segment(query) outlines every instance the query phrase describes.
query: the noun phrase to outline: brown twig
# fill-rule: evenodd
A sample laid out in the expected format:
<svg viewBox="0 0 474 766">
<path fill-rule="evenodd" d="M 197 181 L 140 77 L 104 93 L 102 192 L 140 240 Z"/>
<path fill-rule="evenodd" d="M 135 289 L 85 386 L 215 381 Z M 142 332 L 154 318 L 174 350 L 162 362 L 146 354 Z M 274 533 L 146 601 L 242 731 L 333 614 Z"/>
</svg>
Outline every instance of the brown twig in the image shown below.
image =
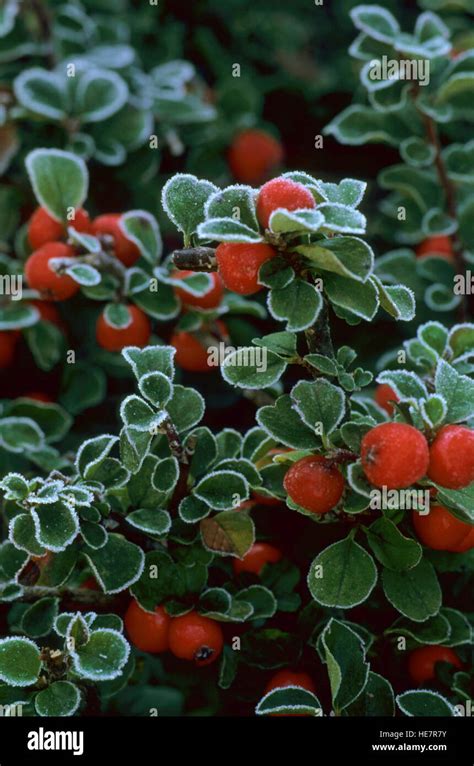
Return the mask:
<svg viewBox="0 0 474 766">
<path fill-rule="evenodd" d="M 174 265 L 178 268 L 184 270 L 190 270 L 198 272 L 210 272 L 217 271 L 217 262 L 214 248 L 206 247 L 196 247 L 192 248 L 186 248 L 174 251 L 172 256 Z"/>
</svg>

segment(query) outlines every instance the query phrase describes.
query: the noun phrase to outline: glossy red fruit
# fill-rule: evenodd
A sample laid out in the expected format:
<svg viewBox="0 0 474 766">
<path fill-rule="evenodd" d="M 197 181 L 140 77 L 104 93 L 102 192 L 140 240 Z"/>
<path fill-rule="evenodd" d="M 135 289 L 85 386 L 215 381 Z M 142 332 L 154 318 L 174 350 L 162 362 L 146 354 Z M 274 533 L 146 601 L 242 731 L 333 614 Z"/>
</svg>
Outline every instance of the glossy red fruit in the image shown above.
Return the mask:
<svg viewBox="0 0 474 766">
<path fill-rule="evenodd" d="M 39 300 L 32 300 L 28 302 L 35 307 L 36 307 L 39 312 L 41 319 L 52 323 L 61 328 L 63 325 L 60 315 L 55 305 L 49 301 Z"/>
<path fill-rule="evenodd" d="M 179 331 L 174 333 L 170 340 L 170 344 L 176 349 L 175 361 L 182 369 L 192 372 L 211 372 L 214 368 L 208 363 L 209 357 L 207 349 L 200 341 L 199 339 L 190 333 L 183 331 Z"/>
<path fill-rule="evenodd" d="M 228 155 L 229 164 L 234 177 L 239 182 L 252 185 L 260 183 L 266 179 L 273 169 L 283 161 L 284 152 L 281 143 L 271 135 L 265 131 L 257 129 L 246 129 L 237 134 L 234 139 Z"/>
<path fill-rule="evenodd" d="M 441 428 L 430 446 L 428 476 L 436 483 L 446 488 L 457 489 L 465 487 L 474 481 L 474 431 L 464 426 L 458 425 L 446 425 Z"/>
<path fill-rule="evenodd" d="M 412 651 L 409 656 L 408 663 L 408 667 L 410 675 L 414 682 L 418 684 L 422 684 L 435 678 L 437 662 L 447 662 L 459 669 L 462 668 L 462 664 L 457 654 L 450 648 L 437 645 L 431 645 L 418 648 Z"/>
<path fill-rule="evenodd" d="M 74 254 L 73 248 L 61 242 L 51 242 L 44 245 L 30 255 L 25 264 L 25 276 L 30 288 L 38 290 L 44 298 L 55 301 L 61 301 L 69 299 L 79 291 L 79 284 L 66 274 L 58 275 L 49 264 L 52 259 L 73 258 Z"/>
<path fill-rule="evenodd" d="M 82 208 L 76 211 L 74 219 L 72 219 L 65 224 L 55 219 L 42 207 L 38 207 L 31 216 L 28 226 L 28 239 L 33 251 L 48 243 L 60 240 L 66 236 L 67 226 L 71 226 L 80 232 L 91 233 L 91 222 L 88 213 Z"/>
<path fill-rule="evenodd" d="M 175 287 L 175 293 L 184 305 L 195 308 L 199 308 L 208 310 L 216 308 L 220 305 L 224 292 L 224 288 L 221 276 L 216 271 L 209 274 L 212 281 L 212 287 L 204 296 L 195 296 L 180 287 Z M 174 275 L 184 278 L 196 273 L 192 271 L 178 271 Z"/>
<path fill-rule="evenodd" d="M 255 543 L 245 555 L 240 559 L 233 559 L 232 563 L 235 574 L 239 574 L 243 572 L 253 573 L 259 575 L 264 567 L 267 563 L 276 563 L 281 559 L 282 555 L 281 551 L 277 548 L 267 543 Z"/>
<path fill-rule="evenodd" d="M 436 550 L 453 551 L 470 534 L 474 527 L 458 519 L 450 513 L 448 509 L 441 505 L 431 505 L 428 514 L 421 514 L 415 511 L 413 512 L 412 517 L 413 525 L 420 541 L 430 548 Z"/>
<path fill-rule="evenodd" d="M 16 333 L 9 331 L 0 331 L 0 369 L 4 369 L 10 366 L 13 360 L 18 336 Z"/>
<path fill-rule="evenodd" d="M 266 685 L 265 690 L 265 695 L 277 688 L 284 688 L 290 686 L 297 686 L 315 694 L 315 686 L 310 676 L 304 672 L 295 672 L 284 669 L 275 674 Z"/>
<path fill-rule="evenodd" d="M 290 497 L 296 504 L 313 513 L 323 514 L 328 512 L 337 505 L 344 491 L 344 478 L 338 468 L 322 456 L 308 456 L 294 463 L 287 472 L 284 479 L 284 487 Z"/>
<path fill-rule="evenodd" d="M 394 390 L 387 384 L 379 384 L 376 389 L 375 394 L 375 399 L 376 403 L 386 411 L 389 415 L 393 415 L 394 407 L 393 402 L 398 402 L 398 397 Z"/>
<path fill-rule="evenodd" d="M 264 263 L 277 255 L 277 251 L 272 247 L 264 243 L 251 244 L 227 243 L 221 243 L 216 250 L 216 255 L 219 271 L 224 284 L 229 290 L 242 295 L 248 295 L 258 292 L 263 286 L 258 283 L 259 269 Z"/>
<path fill-rule="evenodd" d="M 427 474 L 429 458 L 429 449 L 427 441 L 423 434 L 411 425 L 400 423 L 384 423 L 373 428 L 364 435 L 361 444 L 361 460 L 364 471 L 369 481 L 376 487 L 386 487 L 390 489 L 404 488 L 414 484 Z"/>
<path fill-rule="evenodd" d="M 417 258 L 429 255 L 436 255 L 441 256 L 449 260 L 454 260 L 454 254 L 451 238 L 449 236 L 442 235 L 430 237 L 417 246 L 416 251 Z"/>
<path fill-rule="evenodd" d="M 268 182 L 261 187 L 257 199 L 257 216 L 260 223 L 263 228 L 268 229 L 270 217 L 274 210 L 281 208 L 290 211 L 301 209 L 311 209 L 316 207 L 315 199 L 309 190 L 301 184 L 284 177 L 279 177 Z"/>
<path fill-rule="evenodd" d="M 109 351 L 114 352 L 120 351 L 126 346 L 134 346 L 143 347 L 147 345 L 149 341 L 151 333 L 151 326 L 150 321 L 147 315 L 137 307 L 129 304 L 128 309 L 131 316 L 131 322 L 126 328 L 115 328 L 108 324 L 103 313 L 99 316 L 96 326 L 96 335 L 97 343 L 103 348 Z"/>
<path fill-rule="evenodd" d="M 97 236 L 107 234 L 113 238 L 115 255 L 125 266 L 130 267 L 140 258 L 140 252 L 136 244 L 127 238 L 120 227 L 120 221 L 123 215 L 116 213 L 108 213 L 95 218 L 92 224 L 93 233 Z"/>
<path fill-rule="evenodd" d="M 459 553 L 463 553 L 468 551 L 474 548 L 474 527 L 471 525 L 471 531 L 462 539 L 460 543 L 452 546 L 450 550 L 452 552 Z"/>
<path fill-rule="evenodd" d="M 124 617 L 124 622 L 127 633 L 133 645 L 142 651 L 153 653 L 160 653 L 169 650 L 169 638 L 171 619 L 162 606 L 156 607 L 153 613 L 145 610 L 139 605 L 137 601 L 132 600 Z"/>
<path fill-rule="evenodd" d="M 219 623 L 193 611 L 172 620 L 169 632 L 169 644 L 171 652 L 180 659 L 191 660 L 200 666 L 210 664 L 218 658 L 222 651 L 224 641 L 221 627 Z"/>
</svg>

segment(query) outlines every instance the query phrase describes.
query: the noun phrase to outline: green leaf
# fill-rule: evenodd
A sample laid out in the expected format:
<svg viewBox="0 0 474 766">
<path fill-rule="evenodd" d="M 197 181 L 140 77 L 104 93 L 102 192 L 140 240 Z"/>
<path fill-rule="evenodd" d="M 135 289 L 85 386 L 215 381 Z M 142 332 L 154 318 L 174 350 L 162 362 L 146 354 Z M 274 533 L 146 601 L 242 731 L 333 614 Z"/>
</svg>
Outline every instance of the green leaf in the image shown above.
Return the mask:
<svg viewBox="0 0 474 766">
<path fill-rule="evenodd" d="M 303 232 L 316 232 L 325 224 L 325 216 L 318 210 L 311 210 L 305 209 L 290 211 L 283 208 L 278 208 L 271 213 L 269 223 L 269 229 L 276 233 Z"/>
<path fill-rule="evenodd" d="M 76 282 L 82 286 L 94 286 L 100 284 L 101 280 L 100 272 L 91 265 L 81 263 L 83 264 L 74 264 L 70 265 L 65 269 L 65 273 L 69 276 Z"/>
<path fill-rule="evenodd" d="M 260 700 L 255 710 L 256 715 L 305 715 L 322 716 L 322 707 L 317 697 L 312 693 L 301 687 L 295 686 L 278 688 L 271 691 Z"/>
<path fill-rule="evenodd" d="M 308 586 L 312 596 L 318 603 L 324 606 L 340 608 L 351 608 L 364 602 L 369 596 L 375 586 L 377 579 L 377 569 L 371 556 L 349 536 L 344 539 L 331 545 L 319 553 L 312 563 L 308 575 Z"/>
<path fill-rule="evenodd" d="M 162 536 L 168 532 L 171 526 L 171 519 L 168 512 L 163 510 L 139 509 L 127 515 L 127 522 L 138 529 L 151 535 Z"/>
<path fill-rule="evenodd" d="M 356 208 L 361 203 L 367 187 L 367 183 L 356 179 L 346 178 L 341 180 L 338 184 L 329 182 L 319 182 L 318 190 L 322 192 L 326 201 L 333 203 Z"/>
<path fill-rule="evenodd" d="M 120 415 L 126 427 L 130 427 L 137 431 L 152 433 L 162 422 L 167 415 L 163 411 L 157 412 L 142 398 L 132 394 L 125 398 L 121 404 L 120 409 Z"/>
<path fill-rule="evenodd" d="M 85 554 L 93 570 L 97 580 L 105 593 L 117 593 L 129 587 L 139 579 L 143 571 L 144 563 L 144 555 L 142 550 L 136 545 L 116 534 L 109 534 L 108 540 L 105 546 L 97 550 L 87 549 Z"/>
<path fill-rule="evenodd" d="M 319 379 L 313 382 L 301 381 L 295 385 L 291 392 L 291 396 L 296 411 L 307 426 L 317 431 L 318 427 L 322 427 L 324 435 L 330 434 L 338 425 L 344 416 L 345 408 L 345 395 L 341 388 L 330 383 L 324 379 Z"/>
<path fill-rule="evenodd" d="M 107 457 L 115 445 L 118 441 L 118 437 L 106 434 L 98 437 L 94 437 L 83 442 L 77 453 L 75 464 L 77 470 L 84 479 L 92 479 L 95 471 Z"/>
<path fill-rule="evenodd" d="M 34 306 L 23 303 L 16 303 L 16 301 L 8 304 L 0 309 L 0 330 L 27 329 L 31 330 L 35 327 L 39 316 L 39 312 Z"/>
<path fill-rule="evenodd" d="M 343 144 L 358 145 L 374 142 L 384 142 L 397 148 L 403 140 L 411 135 L 410 127 L 395 114 L 379 112 L 369 107 L 361 105 L 352 105 L 342 111 L 322 132 L 332 135 Z"/>
<path fill-rule="evenodd" d="M 278 382 L 285 370 L 287 365 L 285 361 L 270 350 L 261 346 L 257 348 L 251 346 L 238 349 L 227 354 L 221 367 L 222 376 L 226 382 L 232 385 L 247 389 L 260 389 L 268 387 Z"/>
<path fill-rule="evenodd" d="M 108 118 L 120 110 L 128 100 L 128 87 L 124 79 L 115 72 L 90 66 L 80 71 L 75 94 L 75 108 L 79 113 L 83 123 L 98 123 Z"/>
<path fill-rule="evenodd" d="M 163 247 L 162 242 L 161 233 L 155 217 L 145 210 L 131 210 L 122 215 L 119 222 L 119 227 L 127 238 L 133 242 L 139 250 L 141 255 L 150 264 L 155 265 L 161 257 Z"/>
<path fill-rule="evenodd" d="M 142 376 L 138 382 L 138 386 L 141 394 L 145 397 L 155 406 L 160 408 L 166 405 L 173 393 L 173 387 L 168 377 L 160 372 L 150 372 Z"/>
<path fill-rule="evenodd" d="M 41 665 L 39 649 L 33 641 L 22 637 L 12 636 L 0 640 L 0 679 L 11 686 L 20 687 L 29 686 L 37 681 Z"/>
<path fill-rule="evenodd" d="M 416 307 L 414 292 L 406 286 L 402 285 L 390 286 L 384 285 L 376 276 L 372 276 L 372 282 L 376 287 L 381 307 L 388 313 L 398 321 L 410 321 L 415 317 Z"/>
<path fill-rule="evenodd" d="M 378 674 L 373 672 L 369 672 L 367 683 L 363 691 L 351 705 L 346 708 L 346 713 L 351 716 L 365 717 L 378 716 L 395 716 L 395 703 L 393 690 L 391 685 L 388 680 Z"/>
<path fill-rule="evenodd" d="M 445 645 L 448 639 L 450 632 L 450 626 L 448 620 L 440 613 L 435 616 L 428 619 L 421 623 L 413 622 L 405 618 L 401 618 L 397 619 L 390 628 L 385 631 L 385 635 L 393 635 L 398 639 L 399 636 L 407 636 L 413 639 L 418 643 L 424 645 Z"/>
<path fill-rule="evenodd" d="M 280 289 L 274 289 L 269 292 L 267 302 L 270 313 L 275 319 L 287 322 L 286 329 L 295 332 L 306 329 L 314 323 L 319 315 L 323 304 L 321 293 L 311 284 L 301 279 L 294 279 L 290 284 Z"/>
<path fill-rule="evenodd" d="M 81 696 L 77 686 L 68 681 L 56 681 L 50 685 L 47 689 L 38 693 L 35 698 L 35 709 L 39 716 L 54 717 L 72 716 L 77 710 L 81 700 Z"/>
<path fill-rule="evenodd" d="M 323 203 L 318 206 L 318 211 L 323 214 L 325 219 L 324 228 L 333 232 L 353 234 L 363 234 L 366 229 L 366 218 L 358 211 L 353 208 L 346 205 L 331 203 Z"/>
<path fill-rule="evenodd" d="M 8 473 L 0 482 L 0 488 L 4 491 L 6 500 L 23 500 L 29 494 L 29 485 L 23 476 L 18 473 Z"/>
<path fill-rule="evenodd" d="M 195 176 L 188 174 L 176 174 L 163 186 L 162 197 L 162 205 L 169 218 L 182 233 L 187 237 L 196 232 L 198 226 L 205 218 L 204 210 L 207 201 L 212 194 L 219 191 L 213 183 L 203 180 L 198 180 Z"/>
<path fill-rule="evenodd" d="M 47 505 L 36 506 L 31 512 L 35 525 L 37 542 L 41 545 L 50 550 L 57 552 L 64 550 L 67 546 L 71 544 L 79 532 L 79 522 L 76 512 L 68 505 L 62 501 L 58 501 Z"/>
<path fill-rule="evenodd" d="M 130 365 L 138 381 L 146 373 L 159 371 L 172 380 L 174 375 L 174 356 L 176 352 L 175 348 L 171 346 L 148 346 L 142 349 L 134 346 L 127 346 L 122 350 L 122 354 Z"/>
<path fill-rule="evenodd" d="M 201 533 L 204 546 L 209 550 L 220 555 L 229 555 L 241 558 L 248 552 L 255 540 L 255 529 L 252 519 L 246 513 L 231 511 L 224 511 L 211 518 L 204 519 L 201 523 Z"/>
<path fill-rule="evenodd" d="M 32 638 L 37 638 L 45 636 L 51 632 L 58 612 L 58 598 L 46 597 L 38 600 L 33 604 L 28 607 L 22 615 L 21 624 L 22 631 Z"/>
<path fill-rule="evenodd" d="M 44 434 L 34 420 L 24 417 L 5 417 L 0 419 L 0 445 L 10 452 L 17 453 L 22 453 L 29 450 L 34 451 L 41 449 L 44 445 Z"/>
<path fill-rule="evenodd" d="M 379 306 L 379 301 L 376 289 L 370 280 L 363 284 L 347 278 L 334 274 L 327 274 L 324 278 L 324 289 L 331 303 L 348 311 L 355 316 L 368 321 L 372 320 L 376 313 Z"/>
<path fill-rule="evenodd" d="M 372 271 L 374 262 L 374 255 L 370 246 L 358 237 L 346 236 L 325 239 L 310 245 L 300 245 L 294 250 L 306 257 L 316 268 L 332 272 L 362 282 L 366 281 Z"/>
<path fill-rule="evenodd" d="M 297 336 L 293 333 L 284 331 L 282 332 L 277 332 L 266 335 L 260 338 L 254 338 L 252 341 L 255 345 L 267 348 L 273 353 L 284 359 L 291 359 L 297 356 Z"/>
<path fill-rule="evenodd" d="M 406 716 L 413 717 L 419 716 L 426 717 L 439 717 L 452 716 L 456 715 L 455 710 L 449 701 L 437 692 L 428 690 L 413 690 L 402 693 L 396 697 L 396 701 L 399 708 Z"/>
<path fill-rule="evenodd" d="M 296 449 L 313 449 L 319 447 L 321 442 L 312 429 L 305 425 L 293 406 L 293 402 L 290 396 L 286 394 L 277 399 L 274 405 L 268 405 L 261 408 L 257 411 L 256 419 L 261 428 L 274 439 L 286 446 Z"/>
<path fill-rule="evenodd" d="M 459 373 L 449 364 L 441 359 L 438 364 L 435 379 L 436 392 L 442 396 L 446 402 L 447 408 L 446 419 L 448 423 L 458 423 L 466 420 L 474 414 L 474 381 L 468 377 Z"/>
<path fill-rule="evenodd" d="M 123 637 L 115 631 L 107 629 L 98 629 L 91 634 L 88 642 L 78 650 L 71 652 L 74 669 L 79 675 L 85 678 L 97 681 L 110 680 L 119 676 L 127 661 L 130 649 L 129 645 Z"/>
<path fill-rule="evenodd" d="M 249 486 L 247 480 L 240 474 L 235 471 L 227 470 L 217 470 L 206 475 L 196 486 L 193 490 L 194 496 L 200 500 L 206 503 L 212 508 L 220 510 L 225 510 L 237 507 L 239 505 L 249 497 Z"/>
<path fill-rule="evenodd" d="M 222 190 L 218 190 L 209 197 L 205 206 L 206 219 L 227 218 L 231 218 L 243 224 L 248 227 L 257 231 L 259 227 L 256 215 L 256 206 L 255 202 L 256 194 L 255 190 L 249 186 L 241 185 L 232 185 Z"/>
<path fill-rule="evenodd" d="M 188 430 L 198 424 L 204 415 L 205 407 L 205 402 L 201 394 L 193 388 L 185 387 L 178 385 L 174 385 L 172 398 L 169 401 L 166 408 L 169 416 L 175 427 L 179 433 Z"/>
<path fill-rule="evenodd" d="M 355 26 L 371 38 L 381 42 L 392 43 L 399 33 L 400 29 L 398 22 L 392 14 L 386 9 L 378 5 L 358 5 L 350 11 L 351 18 Z"/>
<path fill-rule="evenodd" d="M 241 591 L 236 595 L 236 599 L 250 604 L 253 608 L 252 619 L 267 619 L 273 616 L 277 610 L 277 600 L 271 591 L 267 588 L 260 585 L 253 585 Z"/>
<path fill-rule="evenodd" d="M 422 548 L 415 540 L 403 536 L 396 525 L 392 521 L 385 517 L 380 517 L 366 530 L 367 538 L 369 544 L 380 563 L 386 567 L 398 571 L 403 571 L 412 568 L 418 564 L 422 556 Z"/>
<path fill-rule="evenodd" d="M 26 165 L 29 177 L 37 200 L 50 214 L 54 218 L 65 222 L 69 211 L 79 209 L 87 196 L 88 188 L 88 173 L 84 162 L 76 156 L 70 153 L 55 149 L 36 149 L 29 153 L 26 159 Z"/>
<path fill-rule="evenodd" d="M 351 628 L 339 621 L 330 619 L 322 634 L 322 640 L 329 677 L 333 704 L 335 711 L 341 711 L 356 700 L 366 686 L 369 673 L 369 663 L 365 662 L 365 651 L 363 641 Z"/>
<path fill-rule="evenodd" d="M 56 121 L 62 120 L 66 117 L 67 97 L 62 76 L 55 72 L 50 72 L 39 67 L 32 67 L 23 70 L 14 80 L 14 91 L 19 104 L 31 112 Z"/>
<path fill-rule="evenodd" d="M 200 238 L 204 240 L 213 240 L 221 242 L 258 243 L 263 241 L 261 234 L 243 223 L 233 218 L 214 218 L 201 223 L 197 228 L 197 232 Z"/>
<path fill-rule="evenodd" d="M 441 591 L 434 568 L 426 559 L 422 559 L 416 566 L 407 571 L 399 572 L 384 568 L 382 575 L 382 581 L 385 594 L 389 602 L 404 615 L 415 622 L 422 622 L 438 613 L 441 605 L 442 597 Z"/>
</svg>

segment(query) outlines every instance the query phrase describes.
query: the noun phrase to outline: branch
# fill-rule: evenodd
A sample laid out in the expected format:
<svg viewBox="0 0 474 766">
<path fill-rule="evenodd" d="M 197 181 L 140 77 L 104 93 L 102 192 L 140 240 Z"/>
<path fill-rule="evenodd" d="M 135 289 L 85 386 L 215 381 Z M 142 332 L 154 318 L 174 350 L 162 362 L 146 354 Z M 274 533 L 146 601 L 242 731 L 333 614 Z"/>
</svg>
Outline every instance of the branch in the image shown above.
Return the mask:
<svg viewBox="0 0 474 766">
<path fill-rule="evenodd" d="M 210 272 L 217 271 L 217 261 L 215 255 L 215 249 L 208 247 L 196 247 L 194 248 L 188 248 L 174 251 L 172 255 L 174 265 L 178 268 L 184 270 L 190 270 L 200 272 Z"/>
<path fill-rule="evenodd" d="M 43 4 L 42 0 L 30 0 L 29 3 L 30 7 L 36 18 L 38 25 L 41 40 L 46 45 L 47 49 L 46 56 L 48 65 L 51 69 L 55 67 L 56 63 L 56 60 L 53 49 L 52 36 L 52 25 L 49 11 L 45 4 Z"/>
<path fill-rule="evenodd" d="M 309 353 L 317 353 L 333 359 L 335 355 L 332 340 L 329 319 L 328 305 L 323 297 L 323 305 L 316 321 L 312 326 L 305 331 L 305 335 L 308 347 Z"/>
<path fill-rule="evenodd" d="M 24 601 L 29 601 L 51 596 L 62 598 L 66 598 L 72 601 L 76 601 L 82 603 L 100 605 L 108 605 L 115 600 L 116 596 L 85 588 L 75 588 L 59 587 L 57 588 L 45 586 L 26 586 L 19 600 Z"/>
<path fill-rule="evenodd" d="M 189 464 L 188 453 L 182 443 L 177 430 L 169 417 L 167 417 L 162 424 L 160 430 L 162 429 L 168 440 L 168 442 L 172 455 L 174 455 L 181 464 L 185 465 Z"/>
</svg>

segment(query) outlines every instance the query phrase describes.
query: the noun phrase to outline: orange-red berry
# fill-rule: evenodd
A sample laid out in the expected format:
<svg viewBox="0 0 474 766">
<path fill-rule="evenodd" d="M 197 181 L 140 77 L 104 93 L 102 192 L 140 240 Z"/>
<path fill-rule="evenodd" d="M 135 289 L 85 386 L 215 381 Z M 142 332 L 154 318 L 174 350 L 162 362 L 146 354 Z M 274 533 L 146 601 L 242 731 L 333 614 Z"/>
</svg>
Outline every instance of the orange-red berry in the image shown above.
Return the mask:
<svg viewBox="0 0 474 766">
<path fill-rule="evenodd" d="M 315 686 L 309 674 L 302 672 L 295 672 L 284 669 L 275 674 L 266 685 L 265 690 L 265 695 L 277 688 L 284 688 L 290 686 L 297 686 L 315 694 Z"/>
<path fill-rule="evenodd" d="M 259 575 L 264 567 L 267 563 L 276 563 L 281 559 L 282 555 L 280 550 L 270 544 L 262 542 L 263 543 L 255 543 L 245 555 L 240 559 L 233 559 L 233 568 L 235 573 L 247 572 Z"/>
<path fill-rule="evenodd" d="M 193 661 L 200 666 L 206 665 L 215 661 L 222 651 L 224 641 L 221 627 L 218 622 L 192 611 L 179 617 L 172 619 L 169 632 L 169 644 L 171 652 L 178 658 Z"/>
<path fill-rule="evenodd" d="M 17 334 L 10 331 L 0 331 L 0 369 L 4 369 L 10 366 L 13 360 L 17 341 Z"/>
<path fill-rule="evenodd" d="M 62 259 L 75 257 L 73 248 L 61 242 L 49 242 L 30 255 L 25 264 L 25 274 L 29 287 L 38 290 L 45 299 L 56 301 L 61 301 L 69 299 L 79 291 L 79 284 L 66 274 L 58 274 L 50 265 L 51 259 Z"/>
<path fill-rule="evenodd" d="M 294 463 L 287 472 L 284 479 L 284 487 L 290 497 L 296 504 L 313 513 L 323 514 L 328 512 L 337 505 L 344 491 L 344 477 L 336 466 L 322 456 L 308 456 Z"/>
<path fill-rule="evenodd" d="M 394 410 L 394 406 L 393 402 L 398 402 L 398 397 L 394 390 L 387 384 L 379 384 L 376 389 L 375 394 L 375 399 L 376 403 L 390 415 L 392 415 Z"/>
<path fill-rule="evenodd" d="M 264 263 L 277 255 L 277 251 L 272 247 L 264 243 L 251 244 L 233 243 L 221 243 L 216 250 L 216 255 L 219 271 L 225 286 L 233 292 L 244 295 L 249 295 L 257 292 L 263 288 L 258 282 L 259 269 Z"/>
<path fill-rule="evenodd" d="M 464 426 L 458 425 L 446 425 L 440 429 L 430 447 L 428 475 L 434 482 L 446 488 L 457 489 L 467 486 L 474 481 L 474 431 Z"/>
<path fill-rule="evenodd" d="M 263 228 L 268 229 L 271 213 L 279 208 L 291 211 L 299 209 L 311 209 L 316 207 L 315 199 L 309 190 L 301 184 L 287 178 L 279 177 L 269 181 L 261 187 L 257 199 L 257 216 L 260 223 Z"/>
<path fill-rule="evenodd" d="M 77 210 L 73 219 L 64 223 L 55 219 L 42 207 L 38 207 L 31 216 L 28 226 L 28 239 L 33 251 L 48 243 L 60 240 L 66 236 L 66 227 L 71 226 L 80 232 L 91 233 L 91 223 L 88 213 L 82 208 Z"/>
<path fill-rule="evenodd" d="M 417 257 L 422 257 L 430 255 L 437 255 L 445 258 L 448 260 L 453 260 L 454 255 L 451 237 L 444 235 L 443 235 L 429 237 L 416 247 L 416 253 Z"/>
<path fill-rule="evenodd" d="M 422 684 L 435 678 L 436 669 L 435 667 L 437 662 L 445 662 L 449 663 L 458 669 L 462 668 L 462 664 L 457 654 L 450 648 L 437 645 L 418 647 L 411 652 L 408 661 L 408 667 L 410 675 L 415 683 Z"/>
<path fill-rule="evenodd" d="M 127 238 L 120 227 L 120 221 L 123 215 L 116 213 L 104 214 L 94 219 L 92 225 L 93 233 L 98 236 L 107 234 L 111 236 L 113 240 L 115 256 L 127 267 L 131 267 L 140 257 L 140 251 L 134 242 Z"/>
<path fill-rule="evenodd" d="M 213 272 L 209 275 L 213 284 L 208 292 L 201 296 L 195 296 L 181 287 L 175 287 L 175 293 L 180 299 L 185 306 L 204 309 L 208 310 L 216 308 L 220 305 L 224 292 L 224 288 L 220 274 Z M 177 271 L 174 276 L 184 278 L 195 273 L 192 271 Z"/>
<path fill-rule="evenodd" d="M 376 487 L 386 487 L 390 489 L 404 488 L 416 483 L 426 474 L 428 468 L 429 454 L 428 444 L 423 434 L 411 425 L 400 423 L 383 423 L 373 428 L 364 435 L 361 444 L 361 460 L 364 471 L 369 481 Z"/>
<path fill-rule="evenodd" d="M 209 357 L 207 348 L 203 345 L 199 339 L 190 333 L 183 331 L 178 331 L 173 334 L 170 340 L 170 344 L 176 349 L 175 360 L 179 367 L 187 371 L 194 372 L 211 372 L 214 368 L 208 363 Z"/>
<path fill-rule="evenodd" d="M 237 134 L 232 143 L 228 156 L 230 168 L 235 179 L 240 182 L 253 185 L 260 183 L 266 179 L 273 169 L 282 162 L 284 153 L 280 142 L 267 132 L 257 129 L 246 129 Z"/>
<path fill-rule="evenodd" d="M 424 514 L 414 511 L 412 515 L 413 525 L 420 541 L 430 548 L 435 550 L 456 551 L 457 548 L 474 529 L 474 527 L 458 519 L 450 513 L 448 509 L 441 505 L 431 505 L 428 513 Z"/>
<path fill-rule="evenodd" d="M 63 325 L 60 315 L 55 305 L 49 301 L 39 300 L 32 300 L 28 302 L 35 307 L 38 311 L 40 315 L 41 320 L 49 321 L 59 327 L 62 327 Z"/>
<path fill-rule="evenodd" d="M 99 345 L 106 350 L 113 352 L 120 351 L 126 346 L 131 345 L 141 347 L 148 345 L 151 333 L 151 326 L 150 321 L 147 315 L 137 307 L 129 304 L 128 308 L 131 318 L 130 324 L 126 327 L 122 328 L 117 328 L 108 324 L 103 313 L 99 316 L 96 326 L 96 338 Z"/>
<path fill-rule="evenodd" d="M 169 635 L 171 622 L 171 618 L 162 606 L 156 607 L 152 613 L 145 610 L 139 605 L 137 601 L 132 600 L 124 617 L 124 622 L 127 633 L 133 645 L 142 651 L 153 653 L 160 653 L 169 649 Z"/>
</svg>

